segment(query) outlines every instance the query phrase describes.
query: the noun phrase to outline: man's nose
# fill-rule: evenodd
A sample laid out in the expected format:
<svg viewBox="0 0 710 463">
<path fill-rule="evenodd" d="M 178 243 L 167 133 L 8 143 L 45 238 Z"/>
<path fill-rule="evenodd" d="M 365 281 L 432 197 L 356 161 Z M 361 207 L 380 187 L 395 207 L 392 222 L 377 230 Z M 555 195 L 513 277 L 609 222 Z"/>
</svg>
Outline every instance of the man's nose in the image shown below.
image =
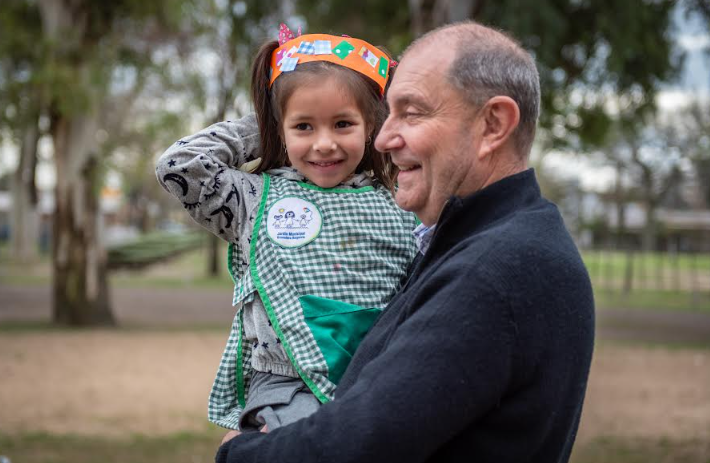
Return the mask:
<svg viewBox="0 0 710 463">
<path fill-rule="evenodd" d="M 382 153 L 388 152 L 399 147 L 403 144 L 402 138 L 396 132 L 391 114 L 385 121 L 375 141 L 375 148 Z"/>
</svg>

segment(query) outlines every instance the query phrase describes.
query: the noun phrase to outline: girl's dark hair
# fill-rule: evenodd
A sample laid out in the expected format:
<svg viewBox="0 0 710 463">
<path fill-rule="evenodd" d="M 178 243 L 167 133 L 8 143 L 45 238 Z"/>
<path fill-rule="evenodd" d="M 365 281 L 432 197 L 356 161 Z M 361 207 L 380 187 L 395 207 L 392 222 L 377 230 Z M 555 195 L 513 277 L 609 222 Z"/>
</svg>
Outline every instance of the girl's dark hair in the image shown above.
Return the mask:
<svg viewBox="0 0 710 463">
<path fill-rule="evenodd" d="M 391 190 L 393 190 L 398 170 L 392 162 L 390 157 L 378 152 L 374 147 L 374 141 L 387 115 L 386 101 L 381 97 L 379 87 L 374 81 L 351 69 L 328 62 L 318 61 L 298 65 L 295 70 L 280 75 L 269 89 L 271 55 L 280 46 L 276 40 L 263 45 L 258 52 L 253 63 L 251 88 L 253 101 L 259 127 L 261 147 L 261 162 L 254 173 L 259 173 L 288 164 L 288 158 L 284 146 L 281 125 L 286 104 L 296 89 L 305 83 L 328 76 L 336 76 L 343 88 L 347 89 L 353 97 L 365 120 L 368 139 L 362 159 L 355 172 L 371 171 L 375 179 Z M 392 68 L 388 85 L 392 76 Z"/>
</svg>

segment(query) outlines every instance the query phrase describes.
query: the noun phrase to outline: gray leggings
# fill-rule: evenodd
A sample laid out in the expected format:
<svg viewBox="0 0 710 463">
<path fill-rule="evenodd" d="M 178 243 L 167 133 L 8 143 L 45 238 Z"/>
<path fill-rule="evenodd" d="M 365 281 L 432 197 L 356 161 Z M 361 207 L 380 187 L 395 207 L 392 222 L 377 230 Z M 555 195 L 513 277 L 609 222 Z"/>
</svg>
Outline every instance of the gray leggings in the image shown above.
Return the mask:
<svg viewBox="0 0 710 463">
<path fill-rule="evenodd" d="M 255 431 L 266 425 L 271 430 L 284 426 L 311 415 L 319 408 L 320 403 L 307 386 L 300 378 L 294 378 L 265 373 L 256 371 L 252 379 L 245 407 L 240 417 L 239 428 L 243 431 Z"/>
</svg>

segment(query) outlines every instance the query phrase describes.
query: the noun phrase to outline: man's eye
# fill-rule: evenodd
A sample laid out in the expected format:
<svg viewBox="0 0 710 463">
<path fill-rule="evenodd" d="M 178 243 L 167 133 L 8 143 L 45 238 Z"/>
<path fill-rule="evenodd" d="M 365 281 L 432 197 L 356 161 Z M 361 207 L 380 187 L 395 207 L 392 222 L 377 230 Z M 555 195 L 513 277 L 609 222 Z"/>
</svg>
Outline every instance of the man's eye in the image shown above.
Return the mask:
<svg viewBox="0 0 710 463">
<path fill-rule="evenodd" d="M 299 123 L 301 124 L 297 124 L 295 127 L 297 130 L 302 131 L 309 130 L 310 128 L 310 124 L 306 123 Z"/>
<path fill-rule="evenodd" d="M 351 126 L 352 124 L 351 122 L 347 121 L 338 121 L 336 124 L 336 128 L 346 128 Z"/>
</svg>

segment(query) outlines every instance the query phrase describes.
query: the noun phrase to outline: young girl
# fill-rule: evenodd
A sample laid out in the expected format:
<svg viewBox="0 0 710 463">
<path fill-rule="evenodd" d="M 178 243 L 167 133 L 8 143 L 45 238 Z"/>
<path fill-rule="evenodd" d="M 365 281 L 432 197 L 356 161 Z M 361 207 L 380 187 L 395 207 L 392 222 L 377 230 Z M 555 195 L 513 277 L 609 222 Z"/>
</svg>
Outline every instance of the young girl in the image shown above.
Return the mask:
<svg viewBox="0 0 710 463">
<path fill-rule="evenodd" d="M 178 198 L 196 221 L 229 242 L 228 265 L 235 284 L 233 304 L 238 308 L 209 400 L 209 419 L 225 428 L 245 430 L 278 427 L 312 414 L 321 403 L 331 400 L 337 384 L 362 337 L 396 291 L 416 251 L 412 235 L 415 217 L 398 209 L 391 195 L 396 171 L 389 159 L 375 150 L 372 142 L 385 116 L 384 94 L 391 64 L 386 54 L 360 39 L 314 34 L 267 43 L 257 54 L 252 71 L 252 91 L 256 116 L 217 124 L 175 143 L 158 161 L 156 172 L 163 187 Z M 260 155 L 260 162 L 253 174 L 237 170 Z"/>
</svg>

